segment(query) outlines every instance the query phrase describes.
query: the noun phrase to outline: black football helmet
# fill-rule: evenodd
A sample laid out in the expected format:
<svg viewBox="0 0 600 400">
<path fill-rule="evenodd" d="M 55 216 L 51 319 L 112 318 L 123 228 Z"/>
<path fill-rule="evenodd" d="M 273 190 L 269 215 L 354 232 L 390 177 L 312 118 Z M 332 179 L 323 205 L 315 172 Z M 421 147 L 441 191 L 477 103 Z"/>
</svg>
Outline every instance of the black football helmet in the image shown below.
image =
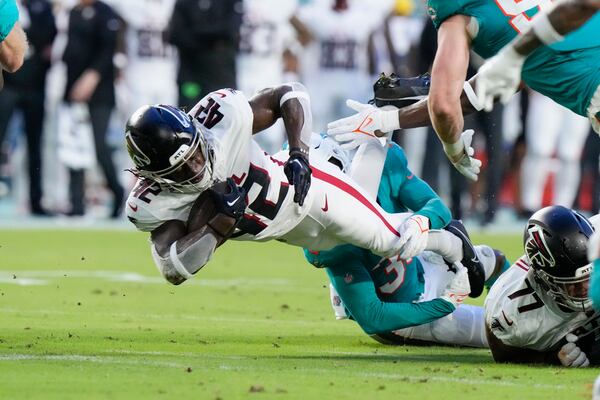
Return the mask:
<svg viewBox="0 0 600 400">
<path fill-rule="evenodd" d="M 560 306 L 575 311 L 584 311 L 591 309 L 591 302 L 587 294 L 592 265 L 588 262 L 587 255 L 588 240 L 594 230 L 590 222 L 580 214 L 570 209 L 560 206 L 551 206 L 542 209 L 533 214 L 529 220 L 524 233 L 524 243 L 525 251 L 534 272 L 535 279 Z"/>
<path fill-rule="evenodd" d="M 214 152 L 205 137 L 200 123 L 180 109 L 172 106 L 164 105 L 142 106 L 131 116 L 126 125 L 125 138 L 128 152 L 135 166 L 132 172 L 140 177 L 156 182 L 166 188 L 181 192 L 201 192 L 213 184 L 213 174 Z M 195 158 L 200 151 L 204 159 L 204 165 L 200 169 L 196 167 L 181 180 L 177 180 L 173 176 L 186 167 L 186 164 Z"/>
</svg>

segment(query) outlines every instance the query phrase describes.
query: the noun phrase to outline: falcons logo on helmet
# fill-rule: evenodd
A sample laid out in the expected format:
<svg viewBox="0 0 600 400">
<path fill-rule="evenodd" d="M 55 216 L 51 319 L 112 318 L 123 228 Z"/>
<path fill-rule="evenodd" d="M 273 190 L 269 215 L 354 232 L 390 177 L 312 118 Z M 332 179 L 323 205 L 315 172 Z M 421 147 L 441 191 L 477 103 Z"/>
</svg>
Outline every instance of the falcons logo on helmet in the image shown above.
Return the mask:
<svg viewBox="0 0 600 400">
<path fill-rule="evenodd" d="M 556 264 L 555 260 L 545 240 L 543 230 L 540 226 L 534 225 L 528 229 L 529 238 L 526 243 L 526 252 L 531 263 L 542 268 L 554 267 Z"/>
</svg>

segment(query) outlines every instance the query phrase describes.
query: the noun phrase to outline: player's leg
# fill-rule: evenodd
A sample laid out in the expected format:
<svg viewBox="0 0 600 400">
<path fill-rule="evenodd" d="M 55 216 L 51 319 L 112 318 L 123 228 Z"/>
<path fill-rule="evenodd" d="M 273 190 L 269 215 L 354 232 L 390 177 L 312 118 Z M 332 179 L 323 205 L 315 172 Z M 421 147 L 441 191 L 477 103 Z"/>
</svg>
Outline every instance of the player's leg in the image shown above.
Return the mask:
<svg viewBox="0 0 600 400">
<path fill-rule="evenodd" d="M 313 175 L 311 190 L 312 201 L 307 215 L 301 223 L 283 238 L 289 241 L 303 236 L 307 239 L 301 246 L 315 250 L 324 250 L 339 244 L 352 244 L 372 251 L 376 254 L 387 257 L 398 253 L 400 233 L 396 230 L 412 213 L 391 214 L 386 212 L 356 183 L 331 164 L 318 162 L 312 165 Z M 447 231 L 430 231 L 427 250 L 438 252 L 452 262 L 462 259 L 462 241 Z"/>
<path fill-rule="evenodd" d="M 560 164 L 556 176 L 553 204 L 560 205 L 567 207 L 572 207 L 578 191 L 581 176 L 580 161 L 584 145 L 590 130 L 589 120 L 570 111 L 564 113 L 563 126 L 558 142 L 557 153 Z"/>
<path fill-rule="evenodd" d="M 481 306 L 461 305 L 450 315 L 424 325 L 398 330 L 393 333 L 406 339 L 445 344 L 475 347 L 488 347 L 484 329 L 485 327 L 484 310 Z M 453 275 L 448 269 L 443 260 L 436 254 L 425 252 L 418 257 L 424 269 L 425 283 L 425 288 L 422 301 L 427 301 L 439 297 Z M 475 249 L 484 267 L 486 280 L 491 276 L 494 271 L 496 262 L 493 250 L 487 246 L 476 246 Z"/>
<path fill-rule="evenodd" d="M 546 97 L 536 92 L 531 92 L 529 99 L 529 110 L 527 118 L 527 153 L 524 159 L 521 171 L 522 193 L 522 199 L 523 207 L 530 212 L 541 208 L 544 187 L 550 171 L 551 158 L 554 151 L 560 130 L 562 115 L 565 109 Z"/>
</svg>

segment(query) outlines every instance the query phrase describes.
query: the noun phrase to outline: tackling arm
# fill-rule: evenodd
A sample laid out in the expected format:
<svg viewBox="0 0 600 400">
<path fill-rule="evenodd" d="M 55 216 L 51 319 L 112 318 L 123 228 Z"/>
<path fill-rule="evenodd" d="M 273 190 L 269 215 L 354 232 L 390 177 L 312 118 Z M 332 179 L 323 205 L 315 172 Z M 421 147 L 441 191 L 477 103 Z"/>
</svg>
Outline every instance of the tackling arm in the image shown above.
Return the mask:
<svg viewBox="0 0 600 400">
<path fill-rule="evenodd" d="M 536 19 L 532 28 L 526 33 L 515 39 L 512 45 L 519 54 L 524 56 L 528 55 L 540 46 L 561 40 L 563 36 L 579 28 L 593 16 L 600 8 L 600 0 L 568 0 L 559 3 L 548 15 L 542 15 Z"/>
<path fill-rule="evenodd" d="M 446 20 L 439 29 L 438 38 L 438 49 L 432 69 L 432 78 L 428 104 L 429 112 L 434 129 L 444 144 L 453 145 L 459 142 L 464 125 L 460 98 L 466 77 L 469 60 L 469 53 L 470 45 L 467 31 L 468 17 L 457 15 Z"/>
<path fill-rule="evenodd" d="M 477 96 L 489 112 L 491 109 L 494 98 L 499 97 L 505 104 L 518 89 L 521 79 L 521 73 L 526 57 L 542 45 L 549 45 L 563 40 L 564 35 L 580 27 L 600 9 L 600 0 L 567 0 L 559 3 L 549 14 L 542 13 L 534 19 L 531 29 L 516 38 L 506 46 L 495 56 L 486 62 L 480 69 L 478 74 L 480 83 L 477 88 Z"/>
<path fill-rule="evenodd" d="M 328 268 L 328 274 L 342 301 L 351 314 L 353 318 L 368 335 L 387 333 L 396 330 L 428 323 L 443 317 L 453 312 L 456 308 L 452 303 L 439 299 L 418 303 L 397 303 L 383 302 L 377 297 L 375 284 L 359 260 L 354 257 L 347 257 L 343 266 Z M 348 274 L 354 279 L 351 283 L 346 283 Z"/>
</svg>

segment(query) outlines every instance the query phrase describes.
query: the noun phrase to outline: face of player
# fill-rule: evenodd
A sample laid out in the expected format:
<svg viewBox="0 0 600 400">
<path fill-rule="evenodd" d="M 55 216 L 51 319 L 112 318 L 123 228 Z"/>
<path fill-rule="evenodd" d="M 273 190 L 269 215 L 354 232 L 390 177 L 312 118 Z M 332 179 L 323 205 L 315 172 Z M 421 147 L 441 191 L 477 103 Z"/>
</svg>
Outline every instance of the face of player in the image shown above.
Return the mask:
<svg viewBox="0 0 600 400">
<path fill-rule="evenodd" d="M 192 157 L 188 160 L 179 168 L 177 170 L 166 176 L 164 178 L 180 184 L 195 184 L 199 183 L 203 180 L 206 170 L 206 161 L 199 147 Z"/>
<path fill-rule="evenodd" d="M 569 296 L 579 299 L 586 299 L 588 295 L 589 285 L 589 279 L 579 282 L 575 283 L 565 284 L 565 290 Z"/>
</svg>

